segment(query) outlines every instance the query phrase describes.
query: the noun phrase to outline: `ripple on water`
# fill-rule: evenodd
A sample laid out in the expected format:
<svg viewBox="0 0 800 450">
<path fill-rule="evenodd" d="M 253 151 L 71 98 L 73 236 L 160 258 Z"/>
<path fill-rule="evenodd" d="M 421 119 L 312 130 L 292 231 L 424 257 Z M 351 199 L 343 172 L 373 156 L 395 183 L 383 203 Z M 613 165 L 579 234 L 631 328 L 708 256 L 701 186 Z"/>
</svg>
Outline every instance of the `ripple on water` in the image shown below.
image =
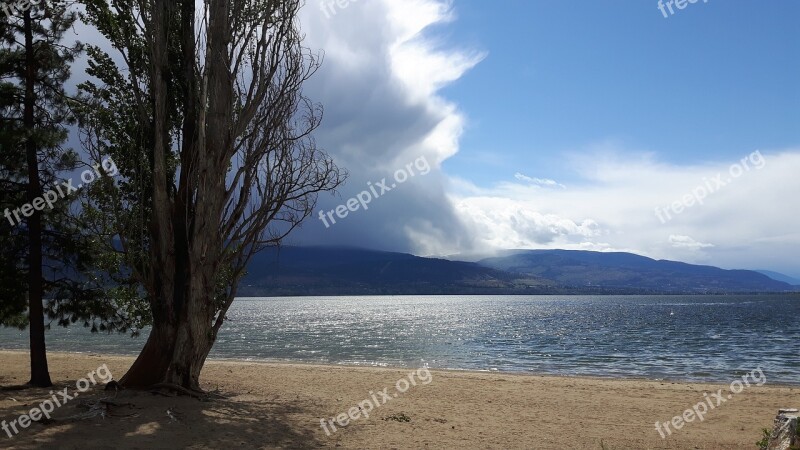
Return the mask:
<svg viewBox="0 0 800 450">
<path fill-rule="evenodd" d="M 800 297 L 775 295 L 769 296 L 418 296 L 238 299 L 229 314 L 211 356 L 218 358 L 288 361 L 375 366 L 416 366 L 424 362 L 434 368 L 511 371 L 571 375 L 620 376 L 709 381 L 727 381 L 737 372 L 762 368 L 770 382 L 800 384 L 800 359 L 786 356 L 796 355 L 800 338 Z M 125 336 L 91 334 L 83 328 L 51 329 L 47 341 L 50 350 L 138 354 L 146 336 L 135 340 Z M 27 349 L 27 332 L 0 328 L 0 348 Z"/>
</svg>

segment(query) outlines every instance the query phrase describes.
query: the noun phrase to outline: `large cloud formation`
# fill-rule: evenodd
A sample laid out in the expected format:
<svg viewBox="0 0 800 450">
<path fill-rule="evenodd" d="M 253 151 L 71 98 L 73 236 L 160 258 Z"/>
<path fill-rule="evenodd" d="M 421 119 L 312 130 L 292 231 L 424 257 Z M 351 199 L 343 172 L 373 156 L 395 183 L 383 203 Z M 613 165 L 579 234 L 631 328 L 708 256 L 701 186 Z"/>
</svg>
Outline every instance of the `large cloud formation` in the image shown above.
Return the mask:
<svg viewBox="0 0 800 450">
<path fill-rule="evenodd" d="M 308 48 L 324 50 L 324 65 L 306 87 L 305 94 L 325 107 L 323 124 L 316 136 L 318 143 L 336 158 L 338 164 L 348 170 L 350 177 L 337 198 L 321 195 L 318 210 L 329 211 L 368 188 L 368 184 L 391 178 L 396 171 L 421 158 L 433 169 L 425 175 L 417 174 L 369 204 L 369 209 L 356 211 L 326 228 L 315 214 L 291 240 L 305 244 L 354 245 L 387 250 L 410 251 L 422 254 L 454 253 L 471 246 L 470 235 L 462 223 L 445 191 L 446 179 L 439 168 L 442 161 L 457 152 L 459 139 L 464 127 L 464 117 L 454 104 L 437 94 L 440 89 L 460 77 L 486 55 L 476 51 L 448 48 L 425 31 L 454 19 L 450 3 L 430 0 L 396 1 L 387 0 L 351 1 L 343 8 L 328 0 L 318 4 L 312 0 L 303 11 L 302 25 Z"/>
<path fill-rule="evenodd" d="M 325 106 L 325 118 L 316 138 L 352 176 L 336 197 L 321 195 L 318 210 L 329 211 L 383 179 L 391 180 L 394 172 L 423 157 L 432 168 L 426 175 L 418 174 L 369 204 L 369 209 L 354 212 L 328 228 L 314 216 L 287 243 L 349 245 L 430 255 L 483 255 L 508 248 L 559 248 L 633 252 L 654 257 L 717 265 L 722 267 L 770 269 L 800 276 L 800 233 L 796 225 L 800 186 L 800 148 L 760 149 L 763 161 L 747 154 L 731 160 L 668 165 L 656 155 L 605 142 L 564 156 L 565 172 L 572 175 L 567 183 L 533 169 L 508 174 L 508 181 L 487 187 L 442 172 L 440 163 L 457 152 L 467 115 L 440 94 L 441 88 L 461 77 L 487 55 L 481 51 L 447 46 L 429 30 L 455 20 L 452 4 L 445 0 L 350 0 L 343 9 L 331 0 L 311 0 L 302 11 L 302 25 L 308 47 L 325 51 L 324 66 L 306 86 L 306 95 Z M 101 44 L 105 41 L 93 30 L 79 24 L 76 34 L 86 41 Z M 86 79 L 84 59 L 74 65 L 72 85 Z M 711 190 L 701 203 L 690 198 L 701 185 Z M 749 169 L 731 172 L 749 158 Z"/>
<path fill-rule="evenodd" d="M 456 19 L 451 2 L 432 0 L 378 0 L 345 2 L 343 7 L 330 0 L 308 3 L 302 17 L 309 48 L 325 50 L 324 65 L 307 87 L 306 94 L 325 106 L 325 120 L 316 138 L 352 175 L 338 198 L 322 195 L 318 210 L 330 211 L 384 177 L 390 180 L 394 171 L 423 156 L 433 168 L 427 175 L 413 177 L 370 203 L 368 210 L 359 209 L 328 228 L 315 216 L 291 240 L 296 243 L 350 245 L 428 255 L 480 255 L 511 248 L 559 248 L 634 252 L 650 256 L 732 267 L 782 270 L 800 274 L 800 265 L 794 256 L 800 249 L 800 231 L 794 226 L 800 185 L 800 149 L 764 149 L 760 161 L 750 160 L 749 168 L 734 178 L 730 171 L 740 160 L 684 164 L 666 164 L 655 155 L 604 142 L 565 156 L 565 170 L 573 175 L 568 182 L 553 179 L 546 173 L 510 173 L 507 181 L 487 188 L 441 172 L 441 162 L 456 153 L 467 116 L 450 100 L 443 98 L 440 89 L 464 75 L 487 55 L 483 52 L 446 45 L 429 31 Z M 687 200 L 702 184 L 712 191 L 700 202 Z M 722 186 L 715 185 L 718 173 L 728 181 Z M 679 212 L 669 208 L 677 202 Z"/>
</svg>

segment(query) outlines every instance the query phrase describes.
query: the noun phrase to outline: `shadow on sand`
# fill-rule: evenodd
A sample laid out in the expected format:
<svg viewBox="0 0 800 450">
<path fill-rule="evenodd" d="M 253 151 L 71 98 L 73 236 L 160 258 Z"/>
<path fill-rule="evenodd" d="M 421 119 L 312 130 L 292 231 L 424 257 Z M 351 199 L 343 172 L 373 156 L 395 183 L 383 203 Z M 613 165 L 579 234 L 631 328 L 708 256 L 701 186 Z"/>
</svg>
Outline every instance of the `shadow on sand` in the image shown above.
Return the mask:
<svg viewBox="0 0 800 450">
<path fill-rule="evenodd" d="M 271 401 L 264 398 L 230 392 L 219 392 L 224 398 L 204 401 L 184 396 L 168 397 L 144 391 L 104 391 L 102 386 L 95 386 L 55 410 L 51 415 L 54 421 L 48 424 L 34 423 L 24 430 L 16 423 L 19 433 L 9 437 L 6 431 L 0 430 L 0 448 L 32 449 L 45 448 L 227 448 L 295 448 L 300 449 L 319 448 L 325 444 L 316 439 L 313 425 L 299 419 L 310 414 L 308 410 L 311 405 L 302 405 L 289 400 Z M 4 391 L 0 385 L 0 419 L 9 423 L 51 397 L 51 391 L 62 401 L 58 393 L 68 386 L 70 396 L 76 392 L 74 382 L 60 380 L 50 389 L 32 388 L 19 391 Z"/>
</svg>

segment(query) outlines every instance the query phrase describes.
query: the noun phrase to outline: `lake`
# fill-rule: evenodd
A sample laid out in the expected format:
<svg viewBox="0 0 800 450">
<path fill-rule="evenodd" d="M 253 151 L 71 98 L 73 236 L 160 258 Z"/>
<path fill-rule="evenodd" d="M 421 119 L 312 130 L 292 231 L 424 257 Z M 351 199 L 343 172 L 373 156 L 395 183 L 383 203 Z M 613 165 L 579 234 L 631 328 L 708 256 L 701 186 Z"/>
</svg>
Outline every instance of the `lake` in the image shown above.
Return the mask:
<svg viewBox="0 0 800 450">
<path fill-rule="evenodd" d="M 739 295 L 735 296 L 379 296 L 343 297 L 244 298 L 236 300 L 210 357 L 216 358 L 355 365 L 417 367 L 551 374 L 727 382 L 745 372 L 761 367 L 770 383 L 800 384 L 800 295 Z M 147 335 L 135 339 L 125 335 L 92 334 L 82 327 L 54 328 L 48 332 L 48 349 L 54 351 L 137 354 Z M 0 328 L 0 349 L 27 349 L 27 332 Z"/>
</svg>

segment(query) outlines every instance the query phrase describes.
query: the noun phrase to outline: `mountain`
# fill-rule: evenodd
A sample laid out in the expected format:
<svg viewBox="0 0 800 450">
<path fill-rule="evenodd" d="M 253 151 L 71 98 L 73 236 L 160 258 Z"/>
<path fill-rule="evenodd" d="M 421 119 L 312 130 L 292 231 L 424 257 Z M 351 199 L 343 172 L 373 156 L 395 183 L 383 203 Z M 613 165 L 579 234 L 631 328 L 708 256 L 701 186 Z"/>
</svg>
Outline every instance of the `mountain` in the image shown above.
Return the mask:
<svg viewBox="0 0 800 450">
<path fill-rule="evenodd" d="M 534 277 L 525 286 L 519 286 L 510 274 L 474 263 L 413 256 L 408 254 L 339 247 L 299 247 L 285 246 L 265 250 L 254 256 L 248 267 L 248 273 L 240 285 L 240 296 L 309 295 L 474 294 L 519 293 L 556 293 L 552 282 Z"/>
<path fill-rule="evenodd" d="M 772 271 L 764 270 L 757 270 L 757 272 L 761 273 L 775 280 L 784 282 L 794 286 L 800 287 L 800 279 L 791 277 L 784 274 Z"/>
<path fill-rule="evenodd" d="M 657 260 L 629 253 L 556 250 L 528 250 L 515 252 L 507 256 L 484 259 L 478 262 L 483 266 L 523 276 L 533 276 L 548 279 L 560 284 L 576 287 L 600 287 L 608 289 L 638 289 L 669 293 L 722 293 L 745 292 L 781 292 L 792 291 L 793 287 L 787 283 L 773 279 L 761 273 L 748 270 L 726 270 L 710 266 L 697 265 L 665 260 Z"/>
<path fill-rule="evenodd" d="M 351 295 L 496 294 L 615 294 L 682 293 L 786 292 L 794 289 L 790 285 L 753 271 L 741 270 L 725 270 L 714 267 L 693 265 L 671 261 L 658 261 L 635 254 L 553 250 L 512 251 L 501 257 L 483 259 L 475 263 L 413 256 L 409 254 L 340 247 L 302 247 L 284 246 L 265 250 L 255 256 L 248 267 L 248 272 L 240 284 L 239 296 L 322 295 Z"/>
</svg>

